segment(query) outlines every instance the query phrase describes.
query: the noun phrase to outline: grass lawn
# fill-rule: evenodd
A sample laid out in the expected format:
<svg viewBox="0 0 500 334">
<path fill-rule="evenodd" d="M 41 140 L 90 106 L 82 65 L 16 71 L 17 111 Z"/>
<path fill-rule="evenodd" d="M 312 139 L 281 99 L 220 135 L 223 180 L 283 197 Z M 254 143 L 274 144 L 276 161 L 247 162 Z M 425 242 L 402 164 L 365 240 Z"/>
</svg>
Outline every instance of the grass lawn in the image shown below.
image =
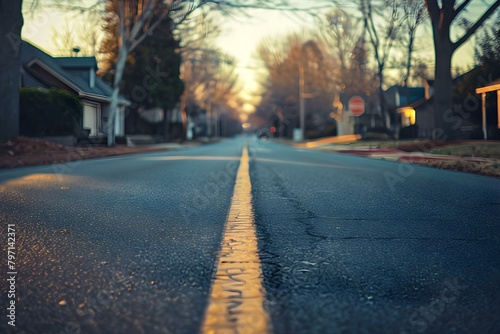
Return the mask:
<svg viewBox="0 0 500 334">
<path fill-rule="evenodd" d="M 436 154 L 451 155 L 463 157 L 479 157 L 495 159 L 500 159 L 500 142 L 474 142 L 472 143 L 467 143 L 456 145 L 451 145 L 443 147 L 438 147 L 430 150 L 429 153 Z"/>
</svg>

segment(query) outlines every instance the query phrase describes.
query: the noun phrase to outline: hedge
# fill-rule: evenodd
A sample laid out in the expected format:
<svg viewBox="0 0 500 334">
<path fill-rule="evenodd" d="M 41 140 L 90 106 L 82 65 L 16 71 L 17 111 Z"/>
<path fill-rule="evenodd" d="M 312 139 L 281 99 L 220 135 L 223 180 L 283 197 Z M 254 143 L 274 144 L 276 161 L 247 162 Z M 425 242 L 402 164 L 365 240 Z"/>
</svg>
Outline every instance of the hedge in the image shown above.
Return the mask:
<svg viewBox="0 0 500 334">
<path fill-rule="evenodd" d="M 27 88 L 21 88 L 20 93 L 20 134 L 26 136 L 63 136 L 72 135 L 79 136 L 82 128 L 83 112 L 83 107 L 77 97 L 63 90 L 55 89 Z"/>
</svg>

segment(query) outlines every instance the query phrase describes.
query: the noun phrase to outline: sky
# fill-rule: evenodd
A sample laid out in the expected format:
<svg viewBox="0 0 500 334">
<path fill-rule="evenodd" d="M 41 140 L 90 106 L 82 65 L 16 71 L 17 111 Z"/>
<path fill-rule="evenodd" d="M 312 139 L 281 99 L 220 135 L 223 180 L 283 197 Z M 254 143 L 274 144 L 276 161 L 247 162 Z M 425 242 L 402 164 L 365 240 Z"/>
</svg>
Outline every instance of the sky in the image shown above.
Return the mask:
<svg viewBox="0 0 500 334">
<path fill-rule="evenodd" d="M 255 70 L 258 66 L 256 55 L 257 46 L 265 39 L 280 36 L 284 36 L 288 33 L 300 30 L 301 26 L 312 26 L 312 22 L 296 17 L 291 14 L 277 11 L 263 10 L 249 10 L 248 13 L 251 17 L 241 17 L 229 18 L 222 24 L 222 31 L 217 41 L 218 46 L 237 59 L 238 65 L 237 69 L 244 81 L 245 93 L 249 93 L 258 88 L 256 83 L 254 74 Z"/>
<path fill-rule="evenodd" d="M 217 43 L 220 48 L 237 59 L 237 70 L 240 74 L 241 84 L 243 88 L 242 95 L 249 99 L 258 86 L 255 80 L 255 68 L 259 65 L 256 61 L 255 52 L 258 44 L 266 38 L 284 36 L 288 33 L 314 27 L 314 19 L 309 16 L 274 10 L 265 10 L 249 9 L 245 11 L 246 15 L 236 13 L 229 17 L 224 17 L 220 20 L 222 28 Z M 39 8 L 35 14 L 30 13 L 28 1 L 24 3 L 24 16 L 25 22 L 21 36 L 54 55 L 60 55 L 53 42 L 53 30 L 62 31 L 66 23 L 62 14 L 49 9 Z M 458 50 L 454 57 L 454 66 L 460 66 L 466 69 L 471 68 L 473 64 L 473 49 L 471 40 L 468 45 Z M 421 41 L 431 41 L 430 23 L 426 23 L 420 30 Z M 433 56 L 432 45 L 426 43 L 424 48 L 428 50 L 423 55 L 432 62 Z M 475 16 L 483 10 L 483 6 L 473 5 L 470 10 L 470 15 Z M 79 18 L 74 13 L 67 16 L 70 23 Z"/>
<path fill-rule="evenodd" d="M 255 70 L 259 65 L 256 55 L 256 51 L 259 43 L 269 38 L 275 38 L 281 36 L 285 36 L 289 33 L 299 31 L 304 27 L 313 27 L 313 21 L 310 17 L 277 11 L 267 10 L 248 10 L 247 13 L 250 17 L 241 17 L 227 18 L 222 25 L 222 31 L 217 41 L 218 46 L 237 59 L 237 69 L 243 82 L 244 88 L 244 94 L 249 95 L 258 88 L 255 75 Z"/>
</svg>

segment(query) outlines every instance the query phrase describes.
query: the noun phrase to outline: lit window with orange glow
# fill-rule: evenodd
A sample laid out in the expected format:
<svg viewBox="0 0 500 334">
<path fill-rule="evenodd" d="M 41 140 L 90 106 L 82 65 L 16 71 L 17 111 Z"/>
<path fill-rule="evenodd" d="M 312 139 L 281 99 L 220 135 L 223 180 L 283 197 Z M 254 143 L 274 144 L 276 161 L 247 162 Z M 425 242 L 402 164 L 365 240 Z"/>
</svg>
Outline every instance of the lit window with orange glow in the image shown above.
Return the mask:
<svg viewBox="0 0 500 334">
<path fill-rule="evenodd" d="M 412 108 L 405 108 L 400 111 L 402 114 L 402 124 L 403 126 L 407 126 L 414 125 L 416 122 L 416 111 Z"/>
</svg>

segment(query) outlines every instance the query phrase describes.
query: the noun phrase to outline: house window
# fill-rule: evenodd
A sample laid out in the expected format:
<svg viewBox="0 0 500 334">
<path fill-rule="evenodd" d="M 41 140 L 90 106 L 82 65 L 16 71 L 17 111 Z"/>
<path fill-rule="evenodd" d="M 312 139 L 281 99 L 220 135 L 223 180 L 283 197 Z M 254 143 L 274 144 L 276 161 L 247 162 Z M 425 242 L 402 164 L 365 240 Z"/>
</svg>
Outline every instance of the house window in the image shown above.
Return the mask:
<svg viewBox="0 0 500 334">
<path fill-rule="evenodd" d="M 407 126 L 414 125 L 416 121 L 416 113 L 414 109 L 410 107 L 405 107 L 407 108 L 403 108 L 399 111 L 402 115 L 402 126 L 406 127 Z"/>
</svg>

